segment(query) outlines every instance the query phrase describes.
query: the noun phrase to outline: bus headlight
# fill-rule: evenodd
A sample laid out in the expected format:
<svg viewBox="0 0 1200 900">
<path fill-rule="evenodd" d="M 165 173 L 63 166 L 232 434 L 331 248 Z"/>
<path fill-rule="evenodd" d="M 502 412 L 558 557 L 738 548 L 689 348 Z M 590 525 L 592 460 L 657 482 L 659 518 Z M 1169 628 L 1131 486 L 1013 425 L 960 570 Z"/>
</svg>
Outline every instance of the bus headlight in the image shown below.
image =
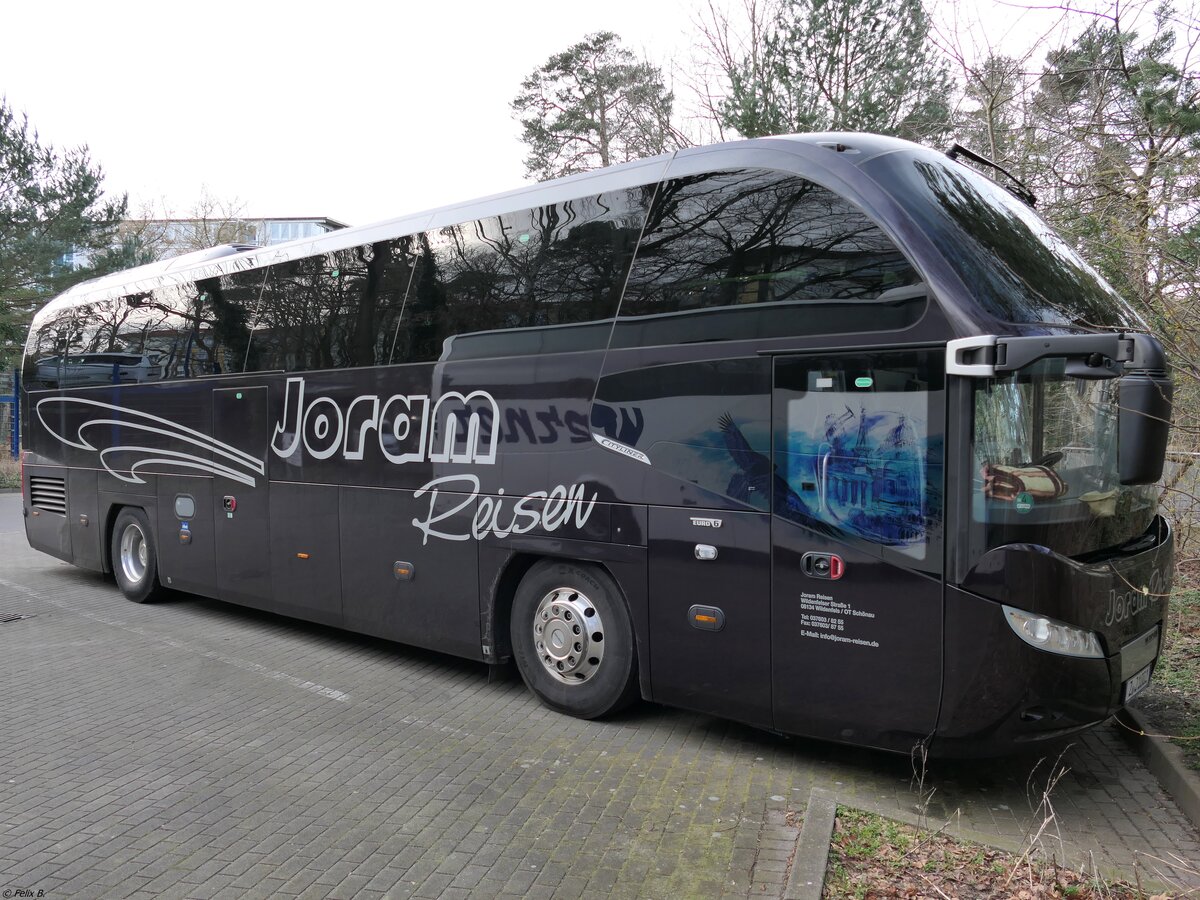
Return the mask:
<svg viewBox="0 0 1200 900">
<path fill-rule="evenodd" d="M 1102 658 L 1103 654 L 1096 634 L 1053 619 L 1004 605 L 1003 610 L 1008 624 L 1021 639 L 1032 646 L 1046 651 L 1075 657 Z"/>
</svg>

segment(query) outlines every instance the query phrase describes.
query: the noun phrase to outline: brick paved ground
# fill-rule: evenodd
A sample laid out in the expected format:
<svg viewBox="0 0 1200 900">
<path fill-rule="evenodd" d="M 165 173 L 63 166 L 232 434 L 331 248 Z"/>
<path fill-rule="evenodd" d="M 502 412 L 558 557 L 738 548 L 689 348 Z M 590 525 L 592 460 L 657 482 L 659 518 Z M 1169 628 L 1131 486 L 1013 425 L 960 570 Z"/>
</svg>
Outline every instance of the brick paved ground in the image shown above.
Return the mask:
<svg viewBox="0 0 1200 900">
<path fill-rule="evenodd" d="M 615 722 L 583 722 L 545 711 L 517 682 L 488 683 L 482 666 L 199 599 L 147 606 L 130 605 L 108 582 L 28 550 L 19 529 L 19 496 L 0 494 L 0 609 L 34 616 L 0 626 L 0 887 L 45 889 L 49 897 L 82 896 L 553 897 L 780 897 L 804 804 L 813 786 L 829 787 L 847 802 L 912 820 L 920 805 L 907 759 L 804 741 L 788 741 L 715 719 L 644 704 Z M 1061 858 L 1149 878 L 1154 866 L 1181 884 L 1200 884 L 1183 866 L 1153 862 L 1146 854 L 1200 871 L 1198 836 L 1114 732 L 1102 729 L 1080 740 L 1064 759 L 1071 770 L 1054 791 L 1054 839 L 1042 841 Z M 1036 759 L 980 763 L 933 763 L 926 779 L 928 820 L 1013 848 L 1040 817 L 1025 785 Z"/>
</svg>

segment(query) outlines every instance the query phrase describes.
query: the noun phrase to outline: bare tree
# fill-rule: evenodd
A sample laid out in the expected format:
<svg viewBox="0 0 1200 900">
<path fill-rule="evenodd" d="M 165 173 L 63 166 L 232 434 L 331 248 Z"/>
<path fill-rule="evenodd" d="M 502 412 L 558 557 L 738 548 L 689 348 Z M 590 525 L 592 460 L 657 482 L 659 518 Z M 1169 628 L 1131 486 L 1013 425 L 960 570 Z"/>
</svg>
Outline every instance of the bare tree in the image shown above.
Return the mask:
<svg viewBox="0 0 1200 900">
<path fill-rule="evenodd" d="M 1196 518 L 1195 464 L 1200 457 L 1200 206 L 1200 28 L 1194 20 L 1179 16 L 1169 3 L 1115 4 L 1089 11 L 1064 8 L 1054 31 L 1029 46 L 1019 57 L 1001 55 L 990 48 L 977 62 L 958 34 L 942 35 L 960 70 L 964 93 L 955 119 L 958 136 L 1019 175 L 1039 195 L 1039 210 L 1138 311 L 1168 348 L 1177 381 L 1171 459 L 1165 484 L 1167 506 L 1176 505 L 1186 523 Z M 1180 540 L 1186 544 L 1188 529 L 1180 529 Z"/>
<path fill-rule="evenodd" d="M 122 223 L 120 233 L 122 240 L 131 243 L 146 261 L 165 258 L 229 243 L 255 243 L 259 240 L 254 223 L 244 217 L 245 203 L 236 198 L 222 199 L 213 195 L 207 185 L 202 185 L 200 196 L 182 215 L 164 200 L 141 203 L 134 218 Z"/>
</svg>

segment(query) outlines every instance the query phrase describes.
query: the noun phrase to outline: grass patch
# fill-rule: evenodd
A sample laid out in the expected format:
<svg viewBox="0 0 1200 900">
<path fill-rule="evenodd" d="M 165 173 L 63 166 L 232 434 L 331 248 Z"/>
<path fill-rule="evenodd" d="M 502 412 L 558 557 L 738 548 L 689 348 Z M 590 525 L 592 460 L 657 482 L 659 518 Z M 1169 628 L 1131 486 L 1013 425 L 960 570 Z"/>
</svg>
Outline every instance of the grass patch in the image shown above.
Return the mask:
<svg viewBox="0 0 1200 900">
<path fill-rule="evenodd" d="M 1152 895 L 1126 883 L 1115 883 L 1007 852 L 904 825 L 862 810 L 838 807 L 823 897 L 829 900 L 882 900 L 886 898 L 1030 898 L 1080 898 L 1084 900 L 1141 900 L 1168 895 Z"/>
<path fill-rule="evenodd" d="M 0 450 L 0 489 L 5 488 L 15 488 L 20 486 L 20 466 L 17 460 L 9 458 L 6 453 Z"/>
<path fill-rule="evenodd" d="M 1176 586 L 1171 598 L 1165 622 L 1165 645 L 1150 687 L 1131 704 L 1144 714 L 1153 733 L 1173 735 L 1178 738 L 1198 738 L 1194 740 L 1177 740 L 1187 763 L 1194 770 L 1200 772 L 1200 570 L 1194 564 L 1177 573 Z"/>
</svg>

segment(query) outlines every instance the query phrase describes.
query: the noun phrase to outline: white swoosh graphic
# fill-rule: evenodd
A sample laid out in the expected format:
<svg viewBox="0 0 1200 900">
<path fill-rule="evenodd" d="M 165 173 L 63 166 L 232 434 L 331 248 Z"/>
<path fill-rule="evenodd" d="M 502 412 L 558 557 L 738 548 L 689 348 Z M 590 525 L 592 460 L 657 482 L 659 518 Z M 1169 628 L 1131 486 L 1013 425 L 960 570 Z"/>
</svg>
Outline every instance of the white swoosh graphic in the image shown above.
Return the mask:
<svg viewBox="0 0 1200 900">
<path fill-rule="evenodd" d="M 40 400 L 36 407 L 37 416 L 47 431 L 64 444 L 82 450 L 97 451 L 97 447 L 85 438 L 83 432 L 93 426 L 116 426 L 125 431 L 150 433 L 197 447 L 224 458 L 242 469 L 250 470 L 251 475 L 225 464 L 179 451 L 130 445 L 106 448 L 98 451 L 99 458 L 106 471 L 123 482 L 140 484 L 145 483 L 136 470 L 152 463 L 164 464 L 176 468 L 202 471 L 253 486 L 257 483 L 253 475 L 265 475 L 265 463 L 249 454 L 195 430 L 158 416 L 94 400 L 71 397 L 53 397 Z M 61 433 L 46 420 L 43 408 L 48 404 L 77 404 L 104 412 L 119 413 L 121 418 L 95 418 L 86 420 L 79 425 L 73 438 Z M 111 467 L 106 457 L 113 453 L 146 454 L 129 465 L 128 474 Z"/>
</svg>

